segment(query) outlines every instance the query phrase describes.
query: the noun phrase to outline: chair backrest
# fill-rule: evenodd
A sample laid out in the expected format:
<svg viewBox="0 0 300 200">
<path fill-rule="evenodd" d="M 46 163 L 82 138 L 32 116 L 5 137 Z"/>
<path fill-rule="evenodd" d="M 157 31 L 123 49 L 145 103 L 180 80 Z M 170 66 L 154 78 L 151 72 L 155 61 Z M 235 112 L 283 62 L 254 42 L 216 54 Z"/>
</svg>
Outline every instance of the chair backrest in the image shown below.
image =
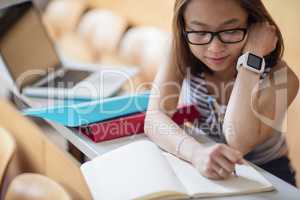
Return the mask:
<svg viewBox="0 0 300 200">
<path fill-rule="evenodd" d="M 17 147 L 16 153 L 10 166 L 17 165 L 12 169 L 13 173 L 9 180 L 11 180 L 18 174 L 28 172 L 42 174 L 48 177 L 62 185 L 75 200 L 88 200 L 92 199 L 89 191 L 80 170 L 80 163 L 76 160 L 67 152 L 63 150 L 49 139 L 38 126 L 29 119 L 24 117 L 16 109 L 15 107 L 6 100 L 0 98 L 0 125 L 9 131 L 15 139 L 18 149 Z M 16 172 L 13 170 L 17 169 Z"/>
<path fill-rule="evenodd" d="M 6 170 L 9 164 L 12 159 L 13 155 L 15 151 L 16 146 L 14 138 L 4 129 L 0 127 L 0 188 L 2 188 L 2 184 L 1 184 L 5 175 Z"/>
<path fill-rule="evenodd" d="M 71 200 L 71 198 L 69 194 L 64 190 L 64 188 L 57 183 L 51 179 L 45 176 L 37 174 L 26 173 L 18 176 L 14 179 L 10 185 L 6 194 L 5 200 Z"/>
</svg>

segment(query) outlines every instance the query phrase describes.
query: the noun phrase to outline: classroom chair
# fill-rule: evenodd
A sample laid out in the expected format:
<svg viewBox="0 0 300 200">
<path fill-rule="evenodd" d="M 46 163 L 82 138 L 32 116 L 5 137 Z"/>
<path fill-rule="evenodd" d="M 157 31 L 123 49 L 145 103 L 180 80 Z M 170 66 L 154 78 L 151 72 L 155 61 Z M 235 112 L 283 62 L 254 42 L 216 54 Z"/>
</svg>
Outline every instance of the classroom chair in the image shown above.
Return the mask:
<svg viewBox="0 0 300 200">
<path fill-rule="evenodd" d="M 8 188 L 6 195 L 5 200 L 71 200 L 71 198 L 69 194 L 64 190 L 64 188 L 57 183 L 51 179 L 45 176 L 38 174 L 29 173 L 25 173 L 16 177 L 11 183 Z"/>
<path fill-rule="evenodd" d="M 4 129 L 0 127 L 0 190 L 1 192 L 2 185 L 5 175 L 5 173 L 12 158 L 14 154 L 16 147 L 15 141 L 13 137 Z"/>
</svg>

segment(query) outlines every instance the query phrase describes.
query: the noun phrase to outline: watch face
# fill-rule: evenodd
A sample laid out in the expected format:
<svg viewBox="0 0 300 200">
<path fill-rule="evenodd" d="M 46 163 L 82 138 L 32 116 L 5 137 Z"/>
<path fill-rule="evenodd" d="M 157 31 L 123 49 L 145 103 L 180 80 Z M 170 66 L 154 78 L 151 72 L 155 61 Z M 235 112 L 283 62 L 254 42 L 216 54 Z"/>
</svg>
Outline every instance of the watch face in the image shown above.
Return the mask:
<svg viewBox="0 0 300 200">
<path fill-rule="evenodd" d="M 247 64 L 247 65 L 252 67 L 256 69 L 257 70 L 261 70 L 262 64 L 262 58 L 259 57 L 255 55 L 250 53 L 248 57 Z"/>
</svg>

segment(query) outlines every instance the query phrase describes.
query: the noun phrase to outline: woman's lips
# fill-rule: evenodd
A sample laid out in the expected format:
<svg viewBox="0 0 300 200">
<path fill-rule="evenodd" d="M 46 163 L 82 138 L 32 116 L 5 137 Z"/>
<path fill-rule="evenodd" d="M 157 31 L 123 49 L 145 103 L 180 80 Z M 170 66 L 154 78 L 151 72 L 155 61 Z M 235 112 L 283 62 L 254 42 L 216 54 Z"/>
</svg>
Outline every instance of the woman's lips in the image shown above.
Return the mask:
<svg viewBox="0 0 300 200">
<path fill-rule="evenodd" d="M 220 64 L 224 63 L 224 61 L 229 57 L 227 56 L 223 57 L 216 58 L 210 57 L 206 57 L 206 59 L 207 59 L 209 63 L 214 64 Z"/>
</svg>

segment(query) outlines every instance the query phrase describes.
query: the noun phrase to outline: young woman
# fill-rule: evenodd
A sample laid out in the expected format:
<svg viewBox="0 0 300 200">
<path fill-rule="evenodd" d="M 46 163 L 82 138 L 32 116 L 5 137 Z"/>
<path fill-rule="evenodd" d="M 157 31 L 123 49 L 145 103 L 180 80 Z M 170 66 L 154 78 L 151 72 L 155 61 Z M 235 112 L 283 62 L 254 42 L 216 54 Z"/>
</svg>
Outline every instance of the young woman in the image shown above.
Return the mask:
<svg viewBox="0 0 300 200">
<path fill-rule="evenodd" d="M 287 155 L 288 151 L 285 139 L 280 130 L 287 109 L 297 94 L 299 83 L 297 77 L 282 59 L 283 51 L 283 40 L 279 29 L 260 0 L 175 0 L 173 23 L 173 34 L 174 38 L 170 63 L 159 71 L 154 82 L 145 122 L 145 133 L 157 144 L 162 148 L 193 164 L 204 176 L 213 179 L 226 179 L 233 173 L 235 165 L 243 163 L 243 157 L 295 186 L 295 174 L 290 165 Z M 182 86 L 185 81 L 189 89 L 187 95 L 189 101 L 195 104 L 200 112 L 201 117 L 195 126 L 203 131 L 207 136 L 216 141 L 215 145 L 209 147 L 205 146 L 172 121 L 170 117 L 177 106 Z"/>
</svg>

